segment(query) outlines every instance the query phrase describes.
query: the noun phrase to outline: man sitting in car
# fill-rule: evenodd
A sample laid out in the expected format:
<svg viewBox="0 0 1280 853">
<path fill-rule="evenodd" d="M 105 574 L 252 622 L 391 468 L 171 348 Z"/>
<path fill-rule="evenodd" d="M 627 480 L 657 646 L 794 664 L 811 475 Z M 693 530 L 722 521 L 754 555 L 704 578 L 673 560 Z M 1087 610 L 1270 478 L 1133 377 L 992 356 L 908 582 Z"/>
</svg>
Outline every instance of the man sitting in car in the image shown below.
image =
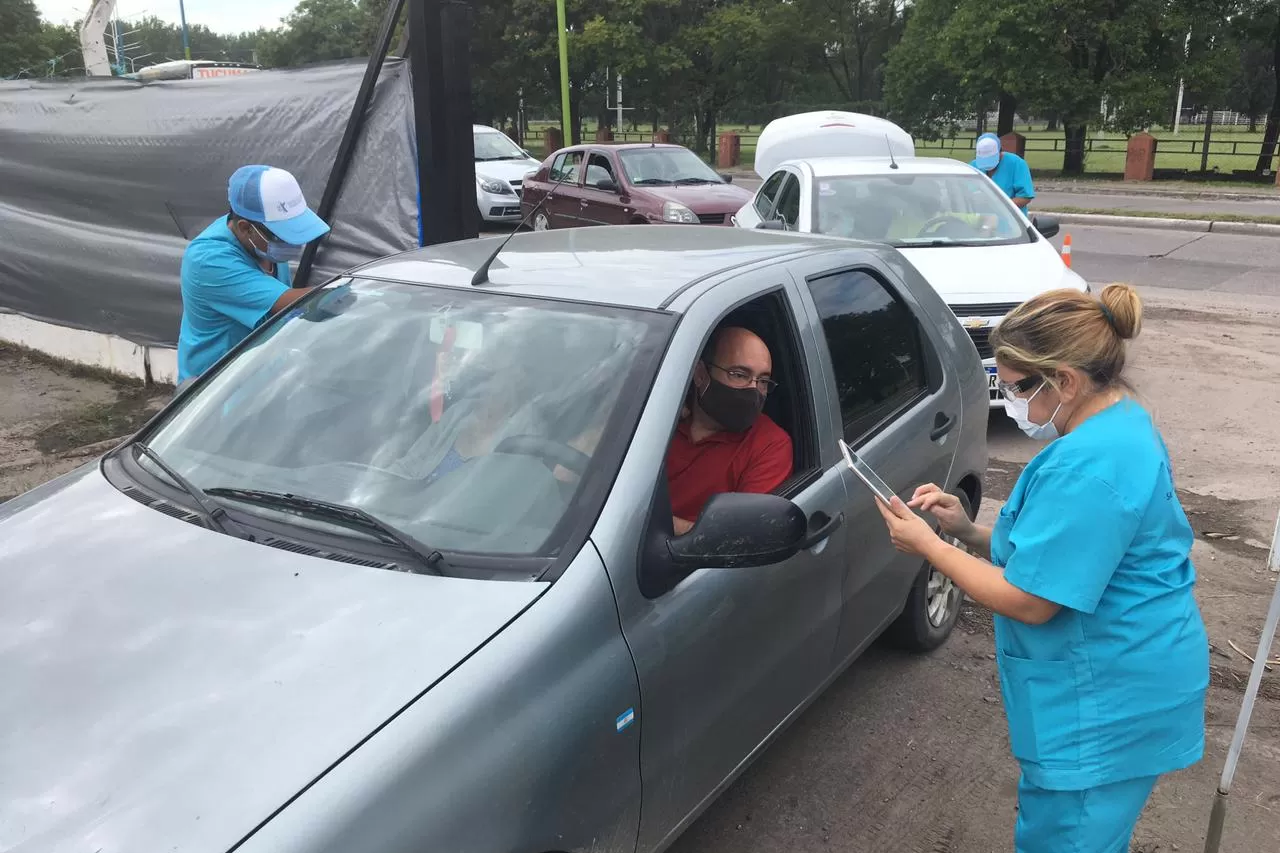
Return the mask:
<svg viewBox="0 0 1280 853">
<path fill-rule="evenodd" d="M 728 492 L 769 493 L 789 478 L 793 468 L 792 442 L 788 434 L 763 412 L 764 400 L 773 387 L 771 351 L 760 337 L 745 328 L 729 325 L 716 330 L 695 368 L 690 398 L 673 437 L 665 463 L 676 534 L 681 535 L 690 530 L 708 500 L 715 494 Z"/>
</svg>

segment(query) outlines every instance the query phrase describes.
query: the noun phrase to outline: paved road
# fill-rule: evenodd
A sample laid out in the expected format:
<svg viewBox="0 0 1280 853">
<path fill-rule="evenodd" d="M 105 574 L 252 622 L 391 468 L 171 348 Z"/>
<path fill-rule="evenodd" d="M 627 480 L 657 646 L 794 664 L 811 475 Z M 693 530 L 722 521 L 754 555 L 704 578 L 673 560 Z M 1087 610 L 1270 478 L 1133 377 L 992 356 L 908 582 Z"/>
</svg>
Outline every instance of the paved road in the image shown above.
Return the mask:
<svg viewBox="0 0 1280 853">
<path fill-rule="evenodd" d="M 1109 193 L 1084 193 L 1053 191 L 1045 191 L 1038 194 L 1034 207 L 1040 209 L 1073 208 L 1092 211 L 1112 211 L 1122 216 L 1125 211 L 1140 211 L 1166 213 L 1172 217 L 1190 214 L 1204 215 L 1225 213 L 1234 215 L 1280 217 L 1280 196 L 1255 200 L 1200 199 L 1158 196 L 1150 194 L 1125 195 Z M 736 176 L 733 183 L 754 191 L 761 183 L 756 177 Z"/>
<path fill-rule="evenodd" d="M 1126 228 L 1069 226 L 1062 232 L 1071 234 L 1073 245 L 1073 268 L 1089 281 L 1101 283 L 1124 281 L 1140 286 L 1247 295 L 1280 296 L 1280 239 L 1226 234 L 1198 234 L 1186 232 Z M 1053 241 L 1061 247 L 1062 234 Z"/>
</svg>

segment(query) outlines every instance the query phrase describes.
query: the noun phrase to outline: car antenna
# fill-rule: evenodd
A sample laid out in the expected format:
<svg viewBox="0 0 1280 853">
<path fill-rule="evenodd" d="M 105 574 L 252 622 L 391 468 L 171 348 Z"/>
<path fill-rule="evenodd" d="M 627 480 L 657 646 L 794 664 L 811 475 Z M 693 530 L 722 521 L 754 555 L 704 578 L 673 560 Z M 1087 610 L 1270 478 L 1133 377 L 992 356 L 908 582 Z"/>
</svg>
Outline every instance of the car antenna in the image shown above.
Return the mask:
<svg viewBox="0 0 1280 853">
<path fill-rule="evenodd" d="M 491 265 L 510 240 L 522 229 L 526 227 L 528 223 L 568 178 L 571 172 L 567 169 L 561 177 L 538 203 L 507 237 L 502 241 L 480 266 L 473 275 L 471 282 L 471 286 L 478 286 L 488 282 L 488 273 Z"/>
<path fill-rule="evenodd" d="M 891 163 L 890 168 L 896 171 L 899 167 L 894 156 L 891 140 L 886 133 L 886 143 L 888 147 Z"/>
</svg>

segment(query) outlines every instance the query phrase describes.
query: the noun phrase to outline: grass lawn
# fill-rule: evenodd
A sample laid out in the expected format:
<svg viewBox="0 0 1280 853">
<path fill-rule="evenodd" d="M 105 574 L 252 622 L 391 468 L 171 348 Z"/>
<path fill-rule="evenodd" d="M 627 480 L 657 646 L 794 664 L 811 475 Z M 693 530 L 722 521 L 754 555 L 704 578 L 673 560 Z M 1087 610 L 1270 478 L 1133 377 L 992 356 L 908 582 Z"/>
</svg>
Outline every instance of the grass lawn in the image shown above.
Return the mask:
<svg viewBox="0 0 1280 853">
<path fill-rule="evenodd" d="M 1251 133 L 1244 128 L 1226 126 L 1212 128 L 1207 169 L 1229 175 L 1234 170 L 1250 170 L 1254 167 L 1263 135 L 1261 130 Z M 1172 169 L 1196 172 L 1200 170 L 1203 135 L 1203 126 L 1190 126 L 1177 133 L 1160 129 L 1151 132 L 1159 141 L 1155 165 L 1158 170 Z M 1044 175 L 1059 174 L 1062 167 L 1065 142 L 1063 133 L 1031 129 L 1024 126 L 1016 129 L 1027 137 L 1026 158 L 1034 173 Z M 1089 134 L 1085 162 L 1085 172 L 1093 174 L 1123 174 L 1127 143 L 1125 135 L 1096 131 Z M 974 133 L 970 132 L 951 139 L 933 141 L 917 140 L 917 149 L 922 156 L 944 156 L 966 161 L 973 158 Z M 749 166 L 752 162 L 761 125 L 722 125 L 720 131 L 735 131 L 742 134 L 741 147 L 742 165 Z M 638 132 L 625 134 L 628 142 L 648 140 L 648 128 L 642 124 Z M 590 138 L 595 132 L 594 122 L 584 125 L 584 134 Z M 552 124 L 548 123 L 533 123 L 530 128 L 538 133 Z M 535 154 L 540 153 L 540 145 L 535 144 Z"/>
</svg>

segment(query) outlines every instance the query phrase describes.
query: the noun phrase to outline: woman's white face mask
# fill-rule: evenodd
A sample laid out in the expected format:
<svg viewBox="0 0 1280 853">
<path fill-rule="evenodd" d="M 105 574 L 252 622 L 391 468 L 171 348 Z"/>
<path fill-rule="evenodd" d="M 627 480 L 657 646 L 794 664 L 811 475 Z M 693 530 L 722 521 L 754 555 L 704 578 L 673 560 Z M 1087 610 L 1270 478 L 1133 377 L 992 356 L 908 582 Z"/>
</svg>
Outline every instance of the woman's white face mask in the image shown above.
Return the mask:
<svg viewBox="0 0 1280 853">
<path fill-rule="evenodd" d="M 1040 424 L 1032 423 L 1029 418 L 1029 407 L 1031 402 L 1046 386 L 1048 382 L 1043 382 L 1029 398 L 1006 397 L 1005 404 L 1007 414 L 1015 420 L 1021 430 L 1029 437 L 1035 440 L 1048 441 L 1058 438 L 1060 434 L 1054 422 L 1062 406 L 1061 400 L 1047 422 Z"/>
</svg>

